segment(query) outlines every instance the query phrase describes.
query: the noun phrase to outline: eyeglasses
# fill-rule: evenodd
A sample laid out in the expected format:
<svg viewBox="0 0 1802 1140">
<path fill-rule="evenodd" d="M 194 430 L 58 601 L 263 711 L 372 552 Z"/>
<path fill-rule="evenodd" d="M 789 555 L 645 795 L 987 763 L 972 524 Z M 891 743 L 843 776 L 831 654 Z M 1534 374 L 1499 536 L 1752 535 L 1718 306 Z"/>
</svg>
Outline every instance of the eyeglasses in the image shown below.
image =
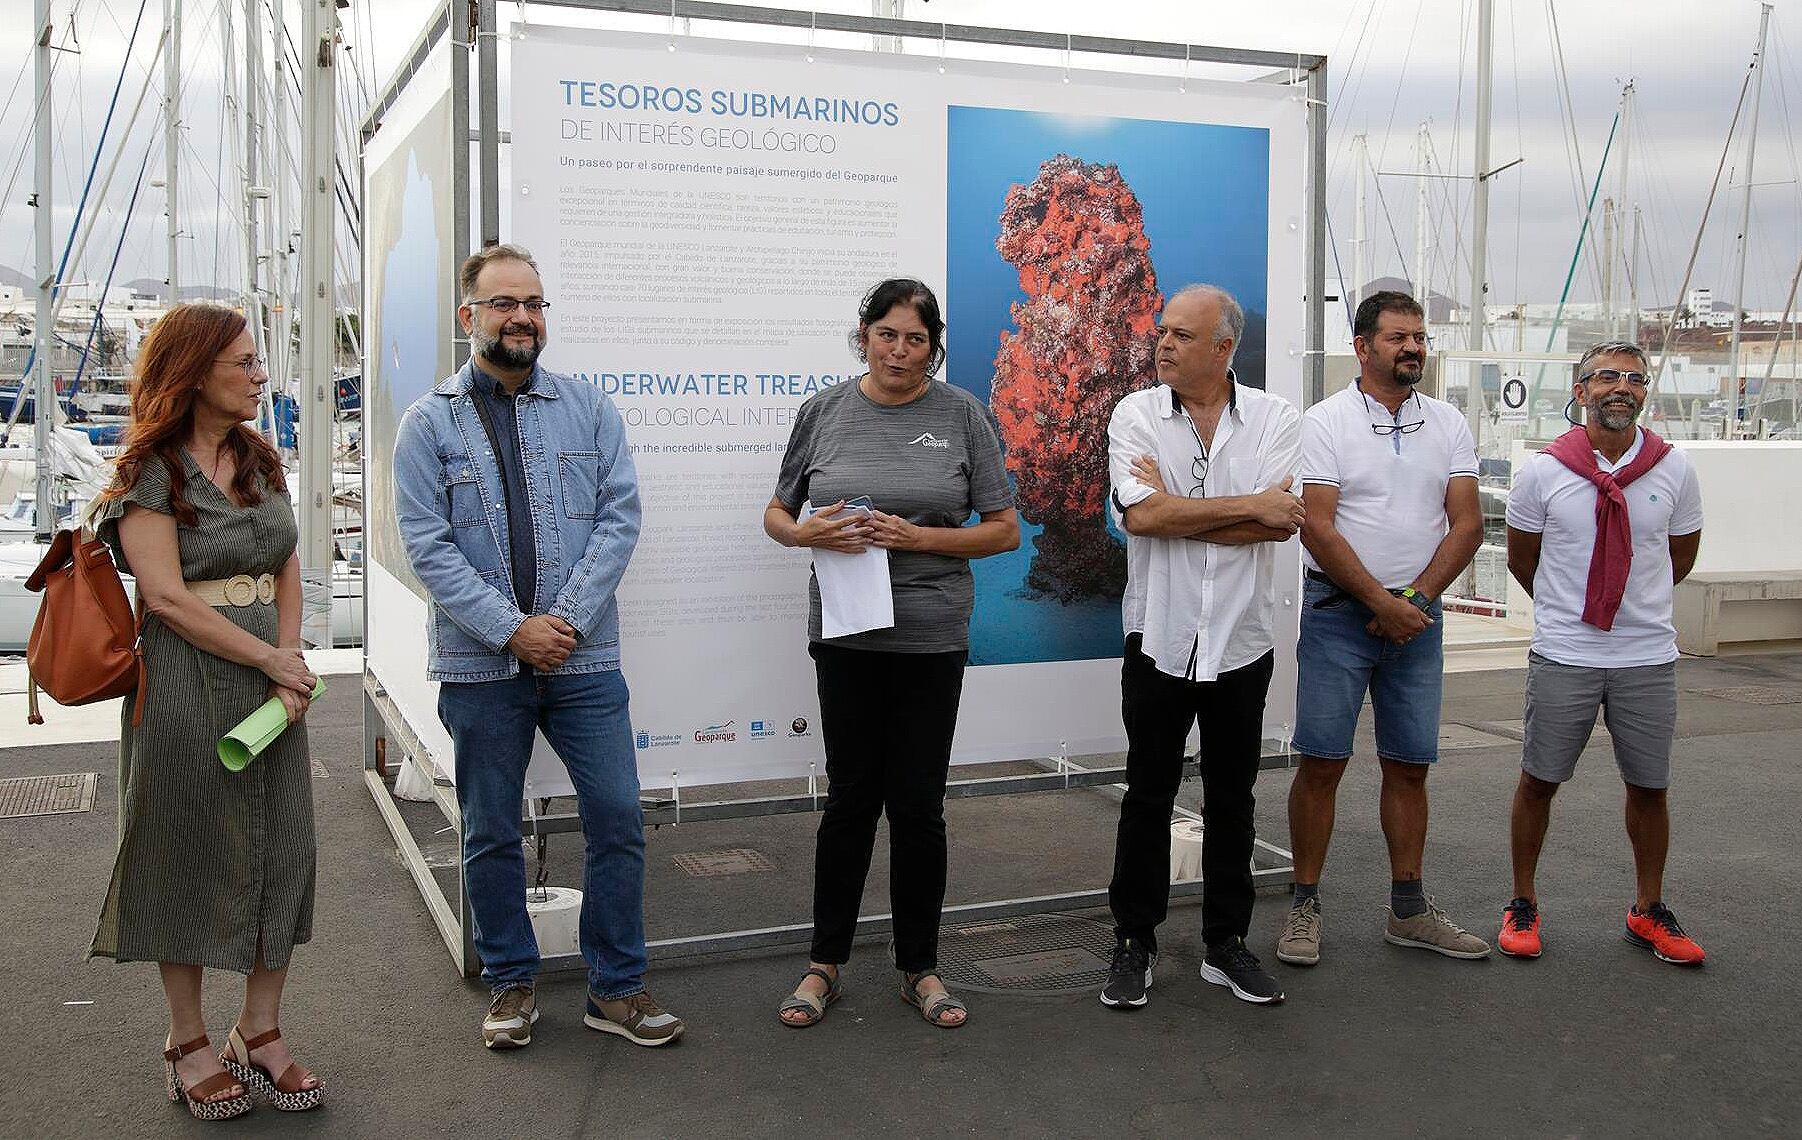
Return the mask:
<svg viewBox="0 0 1802 1140">
<path fill-rule="evenodd" d="M 232 359 L 228 358 L 216 358 L 214 364 L 227 364 L 242 369 L 247 377 L 253 376 L 258 372 L 264 370 L 268 360 L 261 356 L 251 356 L 249 357 Z"/>
<path fill-rule="evenodd" d="M 1425 422 L 1424 417 L 1416 421 L 1381 423 L 1373 421 L 1370 426 L 1374 434 L 1384 437 L 1400 434 L 1410 434 L 1422 428 Z M 1377 411 L 1360 387 L 1360 394 L 1367 406 L 1367 410 L 1373 417 Z M 1418 406 L 1419 399 L 1417 391 L 1412 398 Z"/>
<path fill-rule="evenodd" d="M 550 307 L 550 302 L 540 299 L 521 300 L 509 297 L 501 296 L 487 299 L 468 301 L 469 306 L 485 306 L 502 315 L 510 314 L 523 307 L 531 316 L 539 316 Z"/>
<path fill-rule="evenodd" d="M 1203 442 L 1193 420 L 1184 412 L 1183 417 L 1190 427 L 1196 441 L 1199 453 L 1192 462 L 1191 476 L 1195 481 L 1187 493 L 1191 498 L 1205 498 L 1205 481 L 1209 468 L 1209 459 L 1206 446 Z"/>
<path fill-rule="evenodd" d="M 1623 380 L 1630 386 L 1637 388 L 1647 387 L 1648 379 L 1642 371 L 1626 371 L 1610 368 L 1603 368 L 1593 370 L 1580 376 L 1580 381 L 1587 382 L 1594 380 L 1607 384 L 1612 384 Z"/>
</svg>

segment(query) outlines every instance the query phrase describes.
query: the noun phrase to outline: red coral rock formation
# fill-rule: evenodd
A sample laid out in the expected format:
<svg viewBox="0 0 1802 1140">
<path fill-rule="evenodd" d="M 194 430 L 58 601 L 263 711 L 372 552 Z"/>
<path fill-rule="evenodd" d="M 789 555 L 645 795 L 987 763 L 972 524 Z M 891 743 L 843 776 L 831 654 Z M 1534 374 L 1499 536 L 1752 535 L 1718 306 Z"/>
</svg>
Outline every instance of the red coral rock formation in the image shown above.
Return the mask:
<svg viewBox="0 0 1802 1140">
<path fill-rule="evenodd" d="M 1162 307 L 1139 201 L 1114 164 L 1093 164 L 1062 153 L 1044 162 L 1031 185 L 1013 187 L 1005 200 L 997 249 L 1017 270 L 1027 301 L 1011 306 L 1017 332 L 1002 333 L 991 399 L 1017 485 L 1017 506 L 1024 518 L 1043 527 L 1026 585 L 1066 603 L 1086 596 L 1119 596 L 1125 581 L 1124 549 L 1106 530 L 1108 420 L 1119 398 L 1151 377 L 1156 315 Z"/>
</svg>

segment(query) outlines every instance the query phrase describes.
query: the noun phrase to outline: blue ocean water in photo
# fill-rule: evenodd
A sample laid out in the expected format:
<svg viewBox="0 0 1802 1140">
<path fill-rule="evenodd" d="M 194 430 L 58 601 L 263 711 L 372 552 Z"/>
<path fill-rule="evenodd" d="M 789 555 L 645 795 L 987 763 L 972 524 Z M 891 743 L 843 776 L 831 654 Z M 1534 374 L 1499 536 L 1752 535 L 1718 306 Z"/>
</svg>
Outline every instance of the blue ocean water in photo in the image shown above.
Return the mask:
<svg viewBox="0 0 1802 1140">
<path fill-rule="evenodd" d="M 955 106 L 948 109 L 946 378 L 988 404 L 1001 333 L 1014 330 L 1010 306 L 1028 300 L 1018 285 L 1018 271 L 995 250 L 1002 208 L 1010 187 L 1032 183 L 1044 161 L 1061 153 L 1095 164 L 1115 164 L 1139 200 L 1160 290 L 1166 295 L 1188 283 L 1209 282 L 1229 290 L 1248 312 L 1248 334 L 1239 356 L 1241 379 L 1262 385 L 1262 318 L 1268 304 L 1269 134 L 1264 128 L 1049 114 L 1037 112 Z M 1068 605 L 1026 593 L 1024 582 L 1040 527 L 1024 520 L 1019 550 L 974 562 L 976 603 L 971 630 L 971 665 L 1116 658 L 1121 652 L 1119 598 L 1087 598 Z"/>
</svg>

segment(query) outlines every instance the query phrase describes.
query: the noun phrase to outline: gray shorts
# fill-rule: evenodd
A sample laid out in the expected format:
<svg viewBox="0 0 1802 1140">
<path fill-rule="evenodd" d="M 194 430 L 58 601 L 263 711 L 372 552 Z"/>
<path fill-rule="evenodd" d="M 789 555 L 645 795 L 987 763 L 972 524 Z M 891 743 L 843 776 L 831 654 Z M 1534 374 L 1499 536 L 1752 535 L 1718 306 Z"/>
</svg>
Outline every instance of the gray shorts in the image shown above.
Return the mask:
<svg viewBox="0 0 1802 1140">
<path fill-rule="evenodd" d="M 1617 765 L 1626 784 L 1660 790 L 1670 785 L 1671 754 L 1676 722 L 1676 662 L 1618 669 L 1562 665 L 1530 651 L 1526 686 L 1523 767 L 1528 774 L 1552 784 L 1568 781 L 1590 737 L 1600 710 L 1612 740 Z"/>
</svg>

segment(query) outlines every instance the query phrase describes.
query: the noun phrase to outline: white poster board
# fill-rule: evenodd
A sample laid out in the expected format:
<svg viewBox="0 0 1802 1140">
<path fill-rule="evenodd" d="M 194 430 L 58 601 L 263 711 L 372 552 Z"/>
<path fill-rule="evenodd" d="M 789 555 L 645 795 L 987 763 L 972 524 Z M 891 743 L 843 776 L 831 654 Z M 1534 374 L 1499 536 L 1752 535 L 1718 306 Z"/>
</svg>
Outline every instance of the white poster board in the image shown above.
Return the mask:
<svg viewBox="0 0 1802 1140">
<path fill-rule="evenodd" d="M 1299 92 L 1270 85 L 1208 83 L 1008 65 L 818 50 L 699 41 L 534 25 L 513 41 L 508 239 L 535 253 L 553 304 L 545 366 L 602 386 L 624 414 L 641 483 L 645 530 L 621 593 L 622 647 L 645 786 L 690 786 L 805 774 L 821 760 L 814 675 L 805 647 L 807 554 L 771 543 L 760 527 L 795 411 L 809 394 L 861 374 L 846 344 L 864 290 L 886 276 L 920 277 L 946 304 L 950 358 L 942 375 L 997 409 L 1025 522 L 1021 551 L 976 563 L 977 599 L 955 762 L 1111 752 L 1125 745 L 1119 718 L 1119 534 L 1106 519 L 1096 446 L 1118 394 L 1153 382 L 1138 345 L 1167 294 L 1192 281 L 1219 283 L 1240 298 L 1250 322 L 1237 364 L 1241 378 L 1302 402 L 1306 108 Z M 1278 658 L 1264 735 L 1287 740 L 1293 716 L 1298 554 L 1288 543 L 1277 572 Z M 1097 346 L 1082 328 L 1126 306 L 1132 334 Z M 873 718 L 907 715 L 904 702 L 871 693 Z"/>
</svg>

